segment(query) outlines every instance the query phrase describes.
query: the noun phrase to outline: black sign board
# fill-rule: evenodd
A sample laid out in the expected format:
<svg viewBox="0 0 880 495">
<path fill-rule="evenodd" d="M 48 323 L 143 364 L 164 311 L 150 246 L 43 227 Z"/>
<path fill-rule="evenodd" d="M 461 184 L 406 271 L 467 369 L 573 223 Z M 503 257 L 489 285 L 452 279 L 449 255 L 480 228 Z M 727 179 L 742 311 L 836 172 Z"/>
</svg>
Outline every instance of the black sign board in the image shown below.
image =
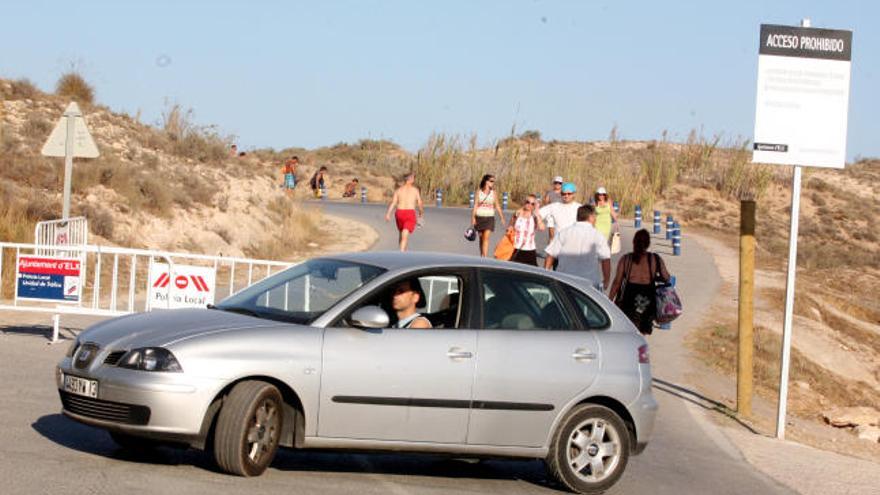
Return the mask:
<svg viewBox="0 0 880 495">
<path fill-rule="evenodd" d="M 844 30 L 835 30 L 774 25 L 761 25 L 759 54 L 847 61 L 851 61 L 852 43 L 852 32 Z"/>
</svg>

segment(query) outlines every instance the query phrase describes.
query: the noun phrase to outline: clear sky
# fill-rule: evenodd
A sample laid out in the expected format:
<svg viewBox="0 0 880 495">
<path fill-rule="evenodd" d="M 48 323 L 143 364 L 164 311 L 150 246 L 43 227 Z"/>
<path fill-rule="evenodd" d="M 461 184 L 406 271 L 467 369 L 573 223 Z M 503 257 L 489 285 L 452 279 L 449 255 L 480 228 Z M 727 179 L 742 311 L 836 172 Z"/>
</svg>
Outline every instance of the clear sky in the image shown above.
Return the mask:
<svg viewBox="0 0 880 495">
<path fill-rule="evenodd" d="M 854 30 L 848 157 L 880 156 L 880 1 L 772 1 L 768 0 L 704 1 L 329 1 L 325 2 L 215 1 L 0 1 L 0 78 L 28 77 L 44 90 L 52 90 L 59 75 L 74 64 L 95 86 L 98 100 L 114 109 L 140 114 L 144 122 L 156 124 L 167 100 L 192 108 L 199 124 L 216 124 L 223 133 L 236 135 L 241 148 L 327 145 L 369 137 L 391 139 L 412 150 L 418 148 L 433 131 L 478 135 L 481 145 L 508 134 L 512 128 L 540 130 L 545 139 L 576 140 L 606 139 L 615 124 L 624 139 L 655 139 L 666 129 L 673 139 L 683 140 L 692 128 L 734 139 L 753 136 L 759 24 L 766 23 L 798 25 L 802 17 L 812 18 L 813 26 Z"/>
</svg>

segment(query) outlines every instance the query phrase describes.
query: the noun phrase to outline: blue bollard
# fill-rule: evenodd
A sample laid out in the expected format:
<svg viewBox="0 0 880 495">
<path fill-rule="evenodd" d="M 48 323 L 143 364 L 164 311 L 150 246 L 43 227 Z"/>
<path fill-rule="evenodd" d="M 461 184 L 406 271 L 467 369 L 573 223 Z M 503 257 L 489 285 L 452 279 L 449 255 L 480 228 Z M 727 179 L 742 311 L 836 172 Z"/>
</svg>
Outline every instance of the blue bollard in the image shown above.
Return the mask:
<svg viewBox="0 0 880 495">
<path fill-rule="evenodd" d="M 634 228 L 636 229 L 640 229 L 642 224 L 642 210 L 640 205 L 636 205 L 635 207 L 634 220 Z"/>
<path fill-rule="evenodd" d="M 654 210 L 653 215 L 653 234 L 661 234 L 661 212 L 658 210 Z"/>
<path fill-rule="evenodd" d="M 674 222 L 674 228 L 672 240 L 673 250 L 673 256 L 681 256 L 681 231 L 680 226 L 678 222 Z"/>
<path fill-rule="evenodd" d="M 671 322 L 667 322 L 660 325 L 660 329 L 665 330 L 670 330 L 671 328 Z M 670 285 L 675 288 L 676 282 L 676 278 L 673 274 L 670 278 Z"/>
<path fill-rule="evenodd" d="M 362 187 L 361 190 L 361 203 L 367 203 L 367 189 L 366 187 Z"/>
<path fill-rule="evenodd" d="M 618 201 L 613 201 L 612 206 L 615 213 L 619 213 L 620 211 L 620 206 Z"/>
<path fill-rule="evenodd" d="M 502 195 L 502 210 L 506 212 L 508 205 L 509 193 L 505 191 Z"/>
<path fill-rule="evenodd" d="M 326 186 L 322 186 L 321 189 L 321 200 L 326 200 L 327 198 L 327 191 Z"/>
<path fill-rule="evenodd" d="M 666 234 L 665 239 L 667 240 L 671 240 L 672 238 L 672 233 L 674 221 L 672 215 L 667 215 L 666 222 Z"/>
<path fill-rule="evenodd" d="M 471 209 L 473 209 L 475 204 L 475 194 L 472 190 L 469 195 L 469 204 Z"/>
<path fill-rule="evenodd" d="M 436 193 L 436 205 L 438 208 L 442 207 L 442 197 L 443 199 L 442 190 L 437 188 Z"/>
</svg>

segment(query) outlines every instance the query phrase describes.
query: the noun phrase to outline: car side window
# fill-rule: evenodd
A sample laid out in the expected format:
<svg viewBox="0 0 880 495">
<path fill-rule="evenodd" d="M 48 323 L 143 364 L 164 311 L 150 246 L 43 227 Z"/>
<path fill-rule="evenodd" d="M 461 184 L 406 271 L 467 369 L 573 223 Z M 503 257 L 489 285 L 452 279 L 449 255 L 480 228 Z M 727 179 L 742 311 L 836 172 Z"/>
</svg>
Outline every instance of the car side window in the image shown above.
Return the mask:
<svg viewBox="0 0 880 495">
<path fill-rule="evenodd" d="M 602 329 L 606 328 L 611 324 L 607 314 L 592 298 L 573 288 L 569 288 L 568 292 L 582 321 L 586 328 L 591 329 Z"/>
<path fill-rule="evenodd" d="M 573 328 L 571 319 L 560 299 L 560 295 L 555 282 L 534 277 L 525 278 L 519 274 L 490 271 L 485 271 L 482 275 L 483 301 L 483 328 L 490 329 L 525 330 L 534 329 L 561 330 Z"/>
<path fill-rule="evenodd" d="M 398 318 L 392 302 L 395 288 L 403 280 L 416 281 L 421 293 L 421 300 L 416 306 L 416 311 L 429 320 L 434 329 L 455 329 L 463 326 L 463 300 L 462 295 L 465 288 L 461 276 L 455 274 L 441 273 L 433 273 L 420 276 L 399 278 L 386 284 L 351 310 L 349 314 L 364 306 L 380 306 L 388 315 L 392 326 L 396 326 Z M 347 316 L 343 321 L 342 326 L 349 326 Z"/>
</svg>

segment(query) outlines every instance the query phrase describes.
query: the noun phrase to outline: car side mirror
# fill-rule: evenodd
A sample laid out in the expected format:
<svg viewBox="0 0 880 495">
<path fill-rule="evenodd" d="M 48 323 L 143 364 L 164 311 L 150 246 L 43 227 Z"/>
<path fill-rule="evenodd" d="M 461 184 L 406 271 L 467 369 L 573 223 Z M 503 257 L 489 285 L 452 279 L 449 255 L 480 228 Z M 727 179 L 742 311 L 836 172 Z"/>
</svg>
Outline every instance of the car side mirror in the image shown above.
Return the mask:
<svg viewBox="0 0 880 495">
<path fill-rule="evenodd" d="M 390 327 L 390 319 L 387 313 L 379 306 L 364 306 L 353 312 L 349 319 L 352 326 L 359 328 L 380 329 Z"/>
</svg>

